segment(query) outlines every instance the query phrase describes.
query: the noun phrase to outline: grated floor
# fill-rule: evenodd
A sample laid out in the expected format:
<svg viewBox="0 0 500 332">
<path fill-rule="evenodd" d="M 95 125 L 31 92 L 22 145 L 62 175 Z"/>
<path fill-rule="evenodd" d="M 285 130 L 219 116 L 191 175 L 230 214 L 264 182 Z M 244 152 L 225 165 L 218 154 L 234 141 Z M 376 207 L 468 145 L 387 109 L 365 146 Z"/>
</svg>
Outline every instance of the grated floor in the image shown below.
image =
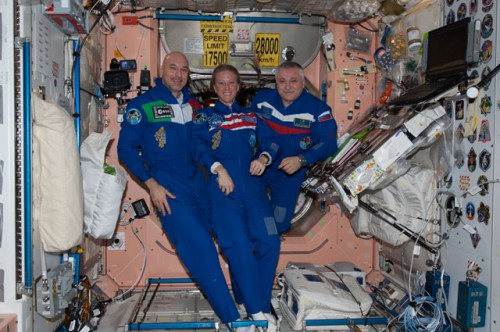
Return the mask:
<svg viewBox="0 0 500 332">
<path fill-rule="evenodd" d="M 153 292 L 149 292 L 145 295 L 142 293 L 136 293 L 126 300 L 115 302 L 108 305 L 104 314 L 100 321 L 96 331 L 105 332 L 113 331 L 122 332 L 138 330 L 139 329 L 128 329 L 128 323 L 154 323 L 177 322 L 189 322 L 196 321 L 209 322 L 218 321 L 217 317 L 211 308 L 207 300 L 203 297 L 199 291 L 193 290 L 160 290 L 153 296 Z M 365 332 L 385 331 L 385 327 L 363 326 L 358 326 L 359 330 L 351 329 L 345 325 L 345 328 L 341 327 L 337 327 L 334 331 L 361 331 Z M 174 332 L 187 331 L 196 331 L 188 329 L 147 329 L 145 326 L 140 328 L 140 331 L 170 331 Z M 280 326 L 280 332 L 294 332 L 285 319 L 281 319 Z M 226 325 L 220 324 L 220 331 L 227 331 Z M 198 329 L 198 331 L 212 331 L 215 329 Z M 240 311 L 241 316 L 245 318 L 245 311 Z M 277 312 L 278 316 L 281 316 L 281 312 Z"/>
</svg>

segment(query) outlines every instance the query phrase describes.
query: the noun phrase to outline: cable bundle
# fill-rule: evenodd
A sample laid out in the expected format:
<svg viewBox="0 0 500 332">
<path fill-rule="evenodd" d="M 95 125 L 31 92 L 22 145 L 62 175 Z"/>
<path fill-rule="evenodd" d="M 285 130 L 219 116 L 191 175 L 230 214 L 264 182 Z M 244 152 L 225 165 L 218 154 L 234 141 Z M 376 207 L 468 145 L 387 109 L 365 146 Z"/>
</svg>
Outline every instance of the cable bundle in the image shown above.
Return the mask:
<svg viewBox="0 0 500 332">
<path fill-rule="evenodd" d="M 430 297 L 419 297 L 414 300 L 397 318 L 403 330 L 407 332 L 438 332 L 443 331 L 444 321 L 444 316 L 440 305 L 435 303 L 434 299 Z"/>
</svg>

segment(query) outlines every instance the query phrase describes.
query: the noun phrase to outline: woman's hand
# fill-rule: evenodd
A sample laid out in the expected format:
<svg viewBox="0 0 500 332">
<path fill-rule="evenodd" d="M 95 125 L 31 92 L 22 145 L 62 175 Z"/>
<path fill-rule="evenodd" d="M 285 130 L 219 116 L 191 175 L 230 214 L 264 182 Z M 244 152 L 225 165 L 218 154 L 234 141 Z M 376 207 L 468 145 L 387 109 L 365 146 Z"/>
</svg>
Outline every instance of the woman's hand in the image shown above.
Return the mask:
<svg viewBox="0 0 500 332">
<path fill-rule="evenodd" d="M 264 155 L 262 155 L 257 159 L 253 160 L 250 165 L 250 174 L 258 176 L 262 175 L 266 168 L 269 159 Z"/>
<path fill-rule="evenodd" d="M 219 187 L 219 188 L 225 195 L 229 195 L 234 189 L 234 184 L 231 177 L 230 176 L 226 169 L 221 165 L 220 165 L 215 169 L 215 173 L 218 175 L 217 180 Z"/>
</svg>

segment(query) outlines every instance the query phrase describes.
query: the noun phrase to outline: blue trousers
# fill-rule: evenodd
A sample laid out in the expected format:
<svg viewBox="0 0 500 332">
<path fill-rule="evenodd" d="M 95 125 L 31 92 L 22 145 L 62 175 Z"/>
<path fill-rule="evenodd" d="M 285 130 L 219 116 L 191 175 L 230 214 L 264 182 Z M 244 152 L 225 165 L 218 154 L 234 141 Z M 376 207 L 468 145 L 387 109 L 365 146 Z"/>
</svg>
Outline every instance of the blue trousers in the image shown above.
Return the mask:
<svg viewBox="0 0 500 332">
<path fill-rule="evenodd" d="M 207 197 L 195 197 L 176 194 L 176 199 L 169 199 L 172 215 L 160 216 L 164 230 L 174 246 L 181 260 L 197 283 L 221 321 L 226 324 L 240 318 L 221 268 L 217 250 L 211 235 L 208 218 L 208 206 L 200 206 L 199 202 Z"/>
<path fill-rule="evenodd" d="M 282 171 L 271 168 L 265 171 L 264 176 L 266 186 L 269 190 L 273 212 L 275 218 L 278 231 L 280 234 L 290 229 L 292 219 L 294 215 L 297 201 L 300 190 L 305 174 L 305 168 L 292 175 L 289 175 Z"/>
<path fill-rule="evenodd" d="M 262 311 L 268 313 L 277 262 L 279 258 L 280 239 L 269 203 L 263 190 L 252 196 L 242 197 L 234 192 L 228 196 L 224 195 L 218 187 L 214 179 L 211 188 L 211 210 L 212 222 L 221 250 L 228 259 L 233 283 L 233 290 L 236 289 L 235 297 L 241 296 L 240 303 L 244 303 L 248 314 L 253 314 Z"/>
</svg>

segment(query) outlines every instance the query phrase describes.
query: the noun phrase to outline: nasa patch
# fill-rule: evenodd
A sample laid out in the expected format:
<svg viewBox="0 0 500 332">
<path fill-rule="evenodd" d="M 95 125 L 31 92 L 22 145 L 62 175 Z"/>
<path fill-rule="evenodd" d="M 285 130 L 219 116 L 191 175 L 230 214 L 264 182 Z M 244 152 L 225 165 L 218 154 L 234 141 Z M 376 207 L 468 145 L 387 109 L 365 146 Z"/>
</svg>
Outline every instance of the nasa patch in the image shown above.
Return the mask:
<svg viewBox="0 0 500 332">
<path fill-rule="evenodd" d="M 225 119 L 223 115 L 219 114 L 212 114 L 207 120 L 210 127 L 215 128 L 221 126 L 224 122 Z"/>
</svg>

